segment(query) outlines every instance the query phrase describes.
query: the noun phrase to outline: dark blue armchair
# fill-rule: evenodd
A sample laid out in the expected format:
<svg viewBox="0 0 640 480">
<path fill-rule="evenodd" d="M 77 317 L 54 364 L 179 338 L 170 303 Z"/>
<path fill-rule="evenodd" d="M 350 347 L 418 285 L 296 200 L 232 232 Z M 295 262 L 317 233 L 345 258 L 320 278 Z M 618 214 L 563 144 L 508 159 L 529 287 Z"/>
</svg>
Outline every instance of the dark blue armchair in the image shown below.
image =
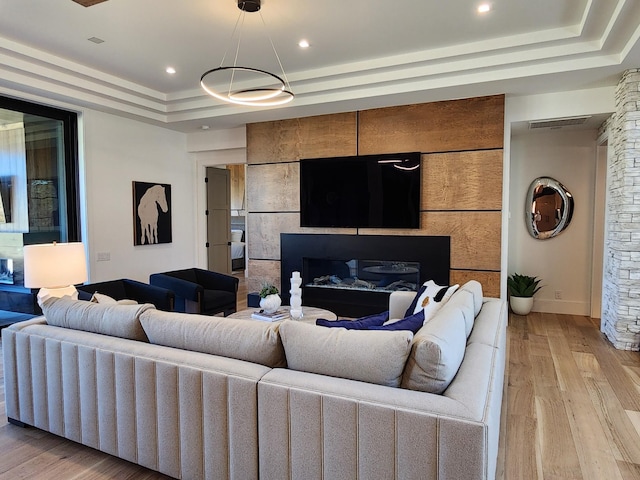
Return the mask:
<svg viewBox="0 0 640 480">
<path fill-rule="evenodd" d="M 226 316 L 236 311 L 238 283 L 238 278 L 228 275 L 197 268 L 190 268 L 180 270 L 151 274 L 149 284 L 168 289 L 175 293 L 175 310 L 180 312 L 197 313 L 207 315 L 214 315 L 221 312 Z"/>
<path fill-rule="evenodd" d="M 143 283 L 135 280 L 127 279 L 120 279 L 116 280 L 95 283 L 75 286 L 77 287 L 79 300 L 90 300 L 95 292 L 114 298 L 116 300 L 128 299 L 137 301 L 139 303 L 152 303 L 158 310 L 170 311 L 174 311 L 175 295 L 171 290 Z"/>
</svg>

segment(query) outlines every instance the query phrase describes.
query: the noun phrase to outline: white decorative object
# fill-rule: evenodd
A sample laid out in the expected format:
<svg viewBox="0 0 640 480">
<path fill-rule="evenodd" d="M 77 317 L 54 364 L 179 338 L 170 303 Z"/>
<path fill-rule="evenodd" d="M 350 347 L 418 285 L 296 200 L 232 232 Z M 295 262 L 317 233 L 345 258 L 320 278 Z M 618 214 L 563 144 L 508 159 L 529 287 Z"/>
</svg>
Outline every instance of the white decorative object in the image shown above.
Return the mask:
<svg viewBox="0 0 640 480">
<path fill-rule="evenodd" d="M 301 292 L 302 294 L 301 286 L 302 280 L 300 276 L 300 272 L 294 271 L 290 280 L 291 284 L 290 297 L 290 312 L 291 318 L 295 320 L 299 320 L 303 316 L 302 305 Z"/>
<path fill-rule="evenodd" d="M 527 315 L 531 311 L 533 304 L 533 297 L 516 297 L 512 295 L 509 301 L 512 310 L 515 314 L 522 315 Z"/>
<path fill-rule="evenodd" d="M 277 311 L 281 304 L 281 297 L 277 294 L 272 294 L 260 299 L 260 307 L 267 313 L 273 313 Z"/>
</svg>

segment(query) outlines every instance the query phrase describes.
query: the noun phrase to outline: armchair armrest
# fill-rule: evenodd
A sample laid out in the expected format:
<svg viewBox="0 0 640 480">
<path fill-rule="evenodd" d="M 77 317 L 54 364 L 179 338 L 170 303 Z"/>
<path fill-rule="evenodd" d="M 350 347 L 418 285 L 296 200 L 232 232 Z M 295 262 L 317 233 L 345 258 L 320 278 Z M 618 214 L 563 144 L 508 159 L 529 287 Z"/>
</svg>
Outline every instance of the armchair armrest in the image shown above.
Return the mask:
<svg viewBox="0 0 640 480">
<path fill-rule="evenodd" d="M 164 288 L 173 291 L 177 297 L 178 296 L 190 301 L 199 302 L 202 297 L 203 291 L 203 287 L 199 284 L 160 273 L 150 275 L 150 284 L 155 286 Z"/>
<path fill-rule="evenodd" d="M 175 297 L 174 292 L 169 289 L 132 280 L 124 280 L 125 288 L 128 294 L 128 297 L 136 300 L 140 303 L 153 303 L 159 310 L 172 311 L 174 307 Z"/>
<path fill-rule="evenodd" d="M 207 290 L 221 290 L 236 293 L 238 289 L 239 279 L 233 276 L 202 269 L 196 269 L 196 274 L 198 282 Z"/>
</svg>

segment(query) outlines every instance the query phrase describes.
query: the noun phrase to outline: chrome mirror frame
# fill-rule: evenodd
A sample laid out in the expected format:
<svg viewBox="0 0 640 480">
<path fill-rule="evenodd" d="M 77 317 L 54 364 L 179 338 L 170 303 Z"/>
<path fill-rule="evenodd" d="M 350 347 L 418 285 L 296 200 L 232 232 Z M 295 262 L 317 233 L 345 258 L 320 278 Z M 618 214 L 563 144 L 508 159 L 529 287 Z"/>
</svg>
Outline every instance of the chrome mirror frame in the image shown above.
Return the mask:
<svg viewBox="0 0 640 480">
<path fill-rule="evenodd" d="M 554 237 L 558 235 L 567 228 L 571 221 L 574 209 L 574 198 L 567 188 L 560 182 L 550 177 L 538 177 L 531 184 L 527 192 L 525 210 L 525 217 L 526 225 L 530 235 L 537 239 L 546 239 Z M 559 207 L 554 209 L 555 225 L 549 228 L 543 227 L 542 216 L 537 200 L 542 197 L 554 195 L 554 203 Z"/>
</svg>

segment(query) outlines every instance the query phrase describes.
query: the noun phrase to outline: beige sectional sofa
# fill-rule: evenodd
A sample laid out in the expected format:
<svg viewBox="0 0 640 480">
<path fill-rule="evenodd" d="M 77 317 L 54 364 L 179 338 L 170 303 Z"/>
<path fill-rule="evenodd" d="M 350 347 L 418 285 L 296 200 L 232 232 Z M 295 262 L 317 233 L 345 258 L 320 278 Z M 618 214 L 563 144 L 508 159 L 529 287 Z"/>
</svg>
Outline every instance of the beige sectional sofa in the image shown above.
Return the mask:
<svg viewBox="0 0 640 480">
<path fill-rule="evenodd" d="M 468 282 L 415 335 L 406 331 L 390 332 L 356 331 L 323 327 L 290 321 L 273 323 L 163 312 L 148 305 L 99 305 L 56 298 L 44 305 L 45 316 L 12 325 L 2 331 L 7 416 L 14 422 L 34 426 L 180 479 L 456 479 L 491 479 L 495 476 L 505 360 L 507 311 L 505 301 L 483 298 L 478 282 Z M 392 317 L 401 318 L 414 295 L 394 292 L 389 303 Z"/>
</svg>

